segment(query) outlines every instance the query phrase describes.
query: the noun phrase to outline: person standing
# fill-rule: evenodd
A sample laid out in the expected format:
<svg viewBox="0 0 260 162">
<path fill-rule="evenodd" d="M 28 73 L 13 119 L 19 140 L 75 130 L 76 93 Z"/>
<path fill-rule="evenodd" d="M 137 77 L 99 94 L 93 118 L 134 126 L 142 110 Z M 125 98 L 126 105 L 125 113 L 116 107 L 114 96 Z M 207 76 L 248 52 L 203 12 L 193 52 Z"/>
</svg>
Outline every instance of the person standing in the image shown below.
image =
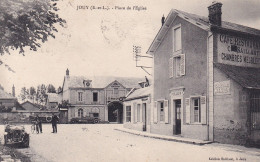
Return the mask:
<svg viewBox="0 0 260 162">
<path fill-rule="evenodd" d="M 57 133 L 57 123 L 59 119 L 58 116 L 53 113 L 52 116 L 52 120 L 51 120 L 53 131 L 52 133 Z"/>
<path fill-rule="evenodd" d="M 37 134 L 40 132 L 42 132 L 41 128 L 40 124 L 41 126 L 41 121 L 38 115 L 36 115 L 35 122 L 36 130 Z"/>
</svg>

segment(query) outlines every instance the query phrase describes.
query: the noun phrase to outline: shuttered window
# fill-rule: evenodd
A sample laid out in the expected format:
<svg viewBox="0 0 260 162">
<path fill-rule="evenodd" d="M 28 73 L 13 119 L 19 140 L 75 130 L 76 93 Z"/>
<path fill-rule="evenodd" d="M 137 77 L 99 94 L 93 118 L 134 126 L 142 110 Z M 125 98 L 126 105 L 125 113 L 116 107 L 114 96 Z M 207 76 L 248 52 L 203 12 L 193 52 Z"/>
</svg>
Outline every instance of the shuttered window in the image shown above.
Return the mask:
<svg viewBox="0 0 260 162">
<path fill-rule="evenodd" d="M 141 108 L 140 104 L 137 104 L 137 122 L 140 122 L 140 114 L 141 116 L 140 111 L 140 106 Z"/>
<path fill-rule="evenodd" d="M 131 122 L 131 106 L 126 106 L 126 122 Z"/>
<path fill-rule="evenodd" d="M 187 98 L 185 99 L 186 113 L 186 123 L 196 123 L 207 124 L 207 111 L 206 100 L 206 96 L 199 96 L 201 97 L 197 97 Z"/>
<path fill-rule="evenodd" d="M 173 70 L 172 75 L 176 76 L 174 77 L 179 77 L 185 75 L 185 54 L 180 54 L 173 57 L 173 67 L 168 69 L 172 69 Z"/>
<path fill-rule="evenodd" d="M 164 121 L 165 113 L 164 106 L 164 102 L 162 101 L 157 102 L 159 103 L 159 109 L 160 117 L 160 121 Z"/>
</svg>

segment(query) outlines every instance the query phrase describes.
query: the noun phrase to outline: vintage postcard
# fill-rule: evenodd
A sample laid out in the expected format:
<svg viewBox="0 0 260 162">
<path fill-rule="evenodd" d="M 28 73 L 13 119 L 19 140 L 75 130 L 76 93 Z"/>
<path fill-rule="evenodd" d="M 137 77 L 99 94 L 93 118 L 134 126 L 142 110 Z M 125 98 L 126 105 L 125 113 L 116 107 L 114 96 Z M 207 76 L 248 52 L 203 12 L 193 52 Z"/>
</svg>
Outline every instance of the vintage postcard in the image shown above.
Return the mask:
<svg viewBox="0 0 260 162">
<path fill-rule="evenodd" d="M 228 161 L 260 161 L 260 3 L 256 0 L 221 0 L 217 1 L 205 0 L 69 0 L 0 0 L 0 157 L 0 161 L 51 162 L 129 162 L 168 162 L 175 161 L 179 162 Z"/>
</svg>

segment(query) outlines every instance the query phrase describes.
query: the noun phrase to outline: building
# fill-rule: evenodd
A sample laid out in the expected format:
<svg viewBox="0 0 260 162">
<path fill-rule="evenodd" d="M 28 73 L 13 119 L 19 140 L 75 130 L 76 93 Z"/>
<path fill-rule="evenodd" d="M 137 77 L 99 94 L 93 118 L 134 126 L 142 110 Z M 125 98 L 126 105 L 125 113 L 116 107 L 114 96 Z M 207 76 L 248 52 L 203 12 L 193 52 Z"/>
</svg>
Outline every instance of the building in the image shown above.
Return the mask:
<svg viewBox="0 0 260 162">
<path fill-rule="evenodd" d="M 166 18 L 162 20 L 162 26 L 148 50 L 147 53 L 153 55 L 154 59 L 152 104 L 151 115 L 151 133 L 170 135 L 179 135 L 185 137 L 241 145 L 260 142 L 260 53 L 260 30 L 255 29 L 233 23 L 222 21 L 221 3 L 215 2 L 208 7 L 209 13 L 208 17 L 200 16 L 173 9 Z"/>
<path fill-rule="evenodd" d="M 92 115 L 100 118 L 102 122 L 108 122 L 123 123 L 123 107 L 122 100 L 126 94 L 134 88 L 141 88 L 138 84 L 142 79 L 136 78 L 108 77 L 94 77 L 72 76 L 69 75 L 69 71 L 67 68 L 66 75 L 64 78 L 61 95 L 63 103 L 60 107 L 60 114 L 64 120 L 64 122 L 69 122 L 72 118 L 77 117 L 82 117 Z"/>
<path fill-rule="evenodd" d="M 145 131 L 150 132 L 150 128 L 151 104 L 151 95 L 152 87 L 146 87 L 142 88 L 135 90 L 128 95 L 124 101 L 124 111 L 123 109 L 124 115 L 124 127 L 130 129 L 138 130 L 141 131 Z"/>
<path fill-rule="evenodd" d="M 58 108 L 58 104 L 61 103 L 61 95 L 56 93 L 47 93 L 47 101 L 46 103 L 47 109 L 53 109 Z"/>
</svg>

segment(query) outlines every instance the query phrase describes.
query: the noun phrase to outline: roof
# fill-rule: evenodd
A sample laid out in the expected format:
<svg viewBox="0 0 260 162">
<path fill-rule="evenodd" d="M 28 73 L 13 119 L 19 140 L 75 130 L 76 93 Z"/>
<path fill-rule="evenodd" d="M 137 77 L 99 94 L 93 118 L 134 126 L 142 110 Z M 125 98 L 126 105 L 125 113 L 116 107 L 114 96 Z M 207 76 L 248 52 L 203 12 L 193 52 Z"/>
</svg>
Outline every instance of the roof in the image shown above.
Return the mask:
<svg viewBox="0 0 260 162">
<path fill-rule="evenodd" d="M 125 87 L 128 88 L 140 88 L 140 85 L 139 87 L 138 82 L 145 80 L 142 78 L 121 77 L 109 76 L 96 76 L 92 77 L 76 76 L 70 76 L 69 82 L 68 85 L 71 88 L 77 88 L 84 87 L 83 82 L 85 80 L 92 80 L 92 87 L 95 88 L 104 88 L 114 81 L 117 81 Z"/>
<path fill-rule="evenodd" d="M 0 87 L 0 98 L 11 99 L 15 99 L 15 97 L 14 97 L 10 94 L 6 92 L 2 89 Z"/>
<path fill-rule="evenodd" d="M 48 97 L 48 101 L 51 102 L 59 102 L 61 100 L 59 95 L 56 93 L 47 93 Z"/>
<path fill-rule="evenodd" d="M 134 99 L 146 97 L 150 95 L 152 91 L 152 87 L 150 85 L 149 87 L 141 88 L 136 90 L 129 95 L 125 100 L 125 101 L 129 100 L 133 100 Z"/>
<path fill-rule="evenodd" d="M 172 23 L 177 16 L 182 18 L 191 23 L 197 26 L 206 31 L 210 31 L 212 26 L 211 25 L 209 22 L 209 21 L 208 17 L 200 16 L 182 11 L 174 9 L 172 9 L 168 15 L 163 26 L 160 29 L 152 43 L 149 48 L 147 52 L 151 54 L 152 53 L 155 51 L 156 51 L 163 39 L 168 30 L 169 30 Z M 250 34 L 254 36 L 260 36 L 260 30 L 245 26 L 229 22 L 225 21 L 222 21 L 222 23 L 221 27 L 217 27 L 220 29 L 227 30 L 231 30 L 235 32 L 238 32 L 246 34 Z"/>
<path fill-rule="evenodd" d="M 251 89 L 260 89 L 260 69 L 256 68 L 246 67 L 242 67 L 230 65 L 222 64 L 218 63 L 214 63 L 214 66 L 223 72 L 227 75 L 232 79 L 243 87 Z"/>
</svg>

